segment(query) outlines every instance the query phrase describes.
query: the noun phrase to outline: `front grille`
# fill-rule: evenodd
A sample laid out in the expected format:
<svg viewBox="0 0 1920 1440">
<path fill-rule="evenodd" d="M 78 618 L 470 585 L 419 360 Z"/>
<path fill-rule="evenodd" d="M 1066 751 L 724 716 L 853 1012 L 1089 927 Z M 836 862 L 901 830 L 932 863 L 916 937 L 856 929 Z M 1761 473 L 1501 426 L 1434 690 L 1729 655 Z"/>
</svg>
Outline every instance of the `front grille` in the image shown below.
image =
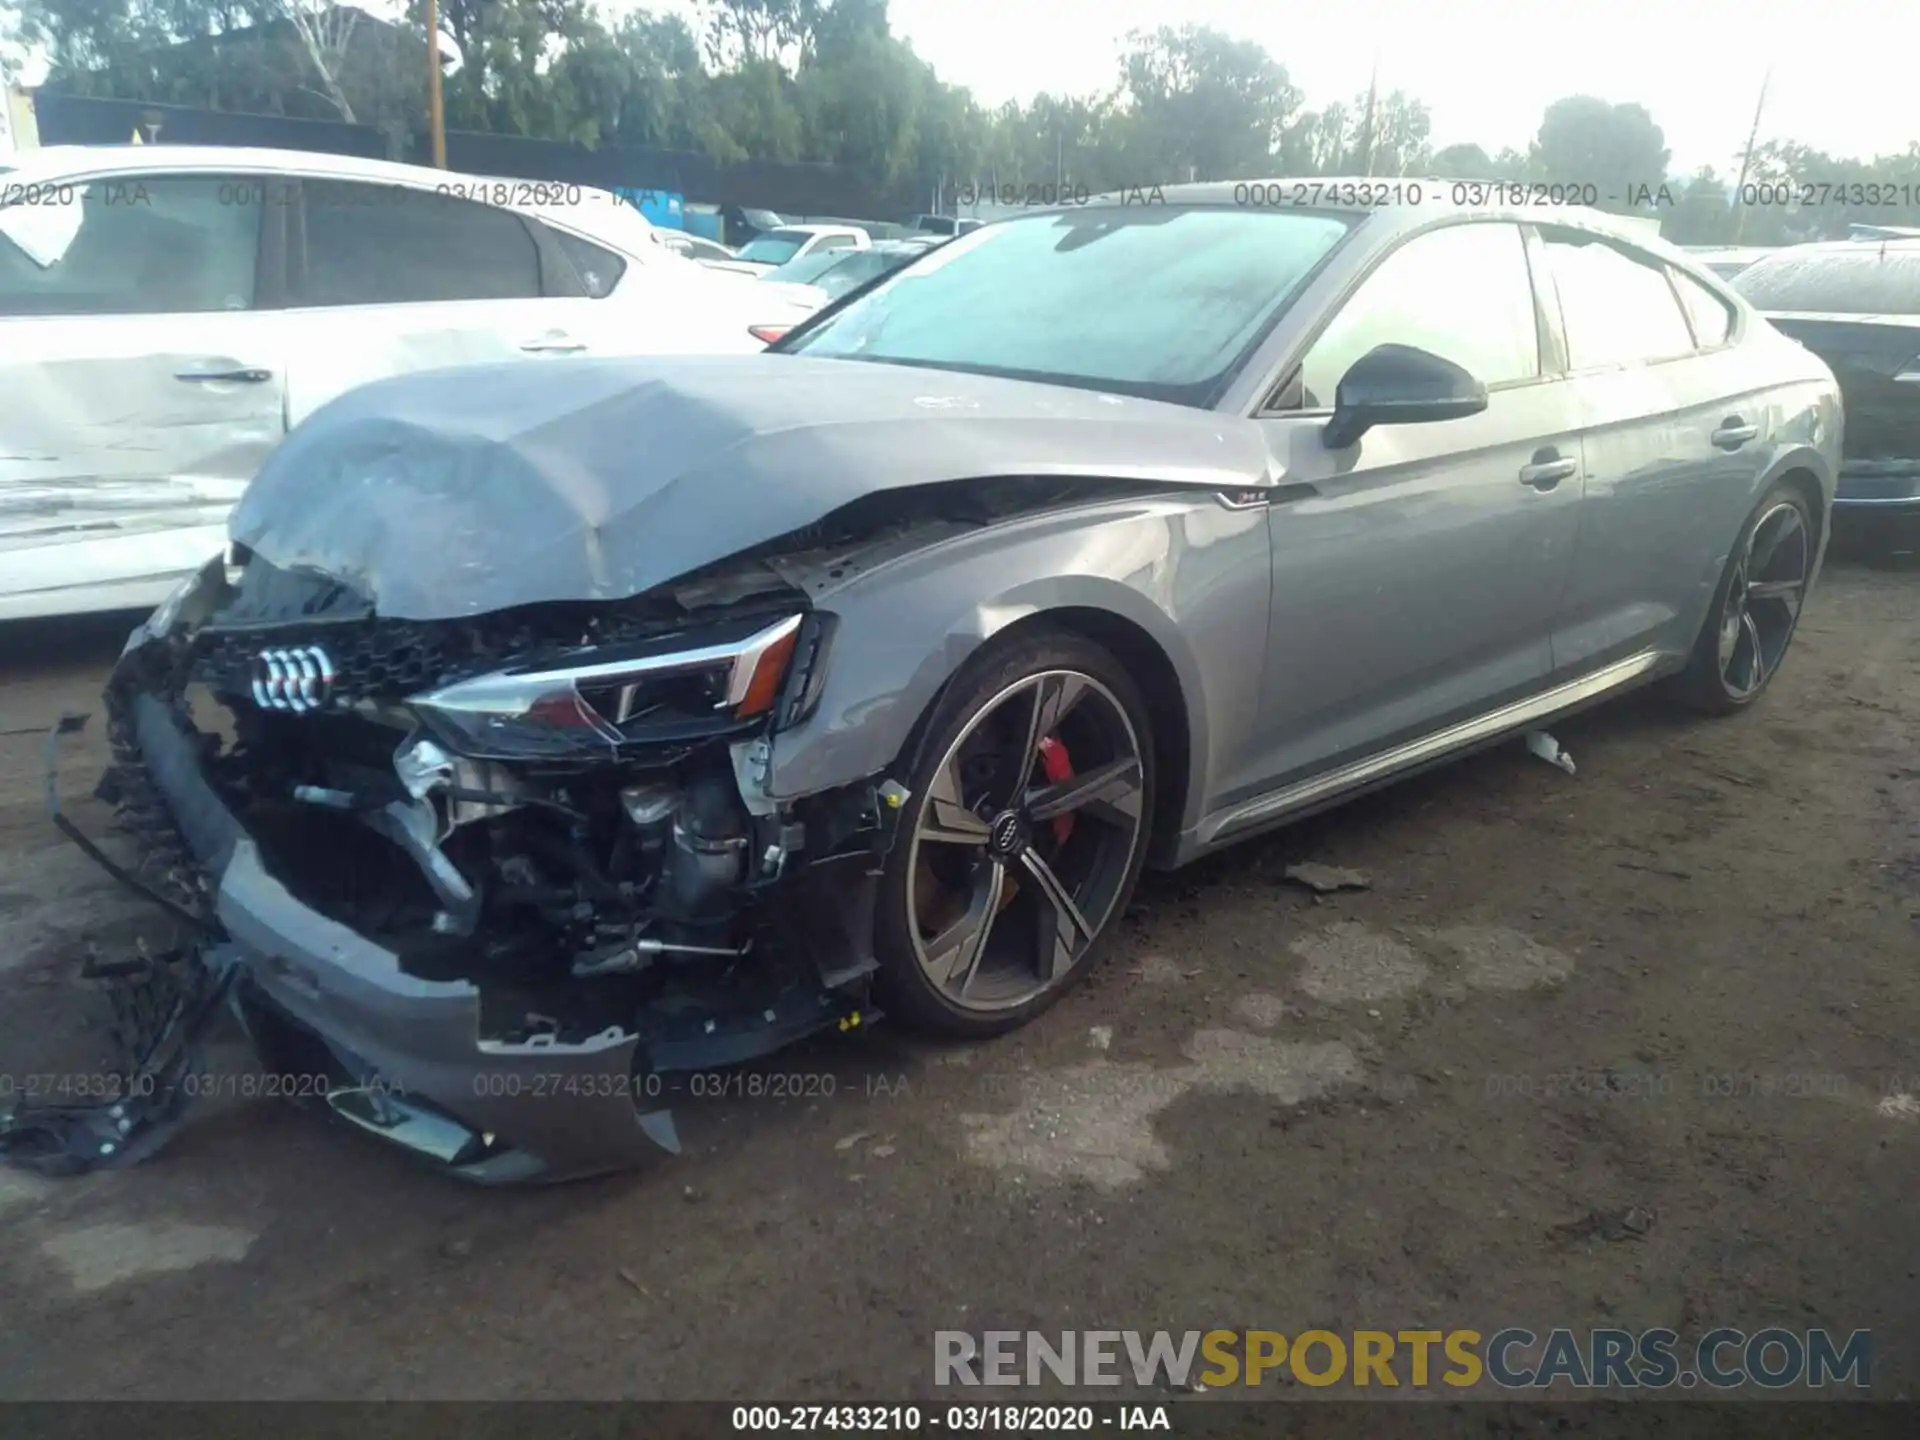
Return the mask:
<svg viewBox="0 0 1920 1440">
<path fill-rule="evenodd" d="M 498 651 L 478 643 L 480 637 L 467 626 L 377 620 L 313 625 L 275 626 L 270 629 L 202 631 L 195 639 L 191 663 L 191 677 L 221 695 L 248 695 L 253 684 L 257 657 L 265 650 L 316 646 L 324 649 L 335 668 L 329 703 L 346 706 L 366 701 L 389 702 L 498 667 L 512 651 Z"/>
<path fill-rule="evenodd" d="M 250 696 L 261 653 L 270 650 L 285 652 L 315 645 L 325 651 L 334 673 L 326 705 L 345 708 L 362 702 L 395 703 L 419 693 L 514 665 L 552 662 L 582 648 L 655 640 L 682 630 L 684 624 L 629 614 L 599 614 L 583 618 L 552 613 L 530 617 L 524 612 L 518 617 L 501 614 L 468 620 L 416 621 L 385 619 L 299 623 L 239 628 L 217 623 L 194 636 L 189 664 L 191 679 L 224 696 Z"/>
</svg>

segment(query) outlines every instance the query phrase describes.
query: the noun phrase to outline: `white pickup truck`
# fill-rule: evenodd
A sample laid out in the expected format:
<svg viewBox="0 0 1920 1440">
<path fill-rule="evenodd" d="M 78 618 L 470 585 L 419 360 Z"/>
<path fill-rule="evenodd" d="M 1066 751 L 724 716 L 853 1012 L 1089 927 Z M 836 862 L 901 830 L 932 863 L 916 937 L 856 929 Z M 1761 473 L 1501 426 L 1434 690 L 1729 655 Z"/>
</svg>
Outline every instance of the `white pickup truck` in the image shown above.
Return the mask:
<svg viewBox="0 0 1920 1440">
<path fill-rule="evenodd" d="M 765 272 L 796 259 L 833 251 L 869 250 L 873 243 L 868 231 L 853 226 L 820 224 L 791 224 L 764 232 L 742 247 L 727 268 Z"/>
</svg>

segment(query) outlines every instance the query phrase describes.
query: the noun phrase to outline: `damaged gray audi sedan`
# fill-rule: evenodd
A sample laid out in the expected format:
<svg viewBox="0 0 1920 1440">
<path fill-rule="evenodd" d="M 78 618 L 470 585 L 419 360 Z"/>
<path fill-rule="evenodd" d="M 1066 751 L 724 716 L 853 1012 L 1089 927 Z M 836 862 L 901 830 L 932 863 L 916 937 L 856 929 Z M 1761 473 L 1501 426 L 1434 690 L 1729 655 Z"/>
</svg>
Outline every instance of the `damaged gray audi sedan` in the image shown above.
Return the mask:
<svg viewBox="0 0 1920 1440">
<path fill-rule="evenodd" d="M 1445 182 L 1318 182 L 1139 192 L 981 227 L 839 302 L 762 355 L 469 368 L 380 382 L 327 404 L 276 450 L 232 517 L 232 547 L 132 635 L 106 696 L 116 761 L 103 787 L 150 855 L 136 879 L 195 928 L 141 1043 L 153 1083 L 134 1120 L 163 1125 L 194 1017 L 231 999 L 272 1073 L 328 1075 L 331 1108 L 467 1177 L 491 1182 L 603 1172 L 678 1143 L 666 1106 L 682 1076 L 886 1015 L 947 1035 L 982 1038 L 1030 1021 L 1086 970 L 1146 863 L 1168 867 L 1656 678 L 1709 712 L 1749 706 L 1780 667 L 1823 551 L 1843 429 L 1834 377 L 1681 252 L 1585 211 L 1528 209 Z"/>
</svg>

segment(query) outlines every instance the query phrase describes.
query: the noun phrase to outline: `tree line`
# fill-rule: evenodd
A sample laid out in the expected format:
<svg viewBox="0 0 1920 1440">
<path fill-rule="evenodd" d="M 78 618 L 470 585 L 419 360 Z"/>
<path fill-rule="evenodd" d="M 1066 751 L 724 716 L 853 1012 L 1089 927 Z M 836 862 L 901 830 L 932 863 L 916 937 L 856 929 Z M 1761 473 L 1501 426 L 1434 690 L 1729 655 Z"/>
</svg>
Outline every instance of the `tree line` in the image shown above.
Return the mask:
<svg viewBox="0 0 1920 1440">
<path fill-rule="evenodd" d="M 592 0 L 439 0 L 442 49 L 458 54 L 443 83 L 447 127 L 576 143 L 704 153 L 718 160 L 818 161 L 849 167 L 879 192 L 932 196 L 962 189 L 1054 187 L 1085 193 L 1183 181 L 1322 176 L 1441 176 L 1537 183 L 1616 213 L 1654 215 L 1677 242 L 1773 244 L 1845 233 L 1849 223 L 1920 225 L 1920 144 L 1877 158 L 1835 157 L 1783 139 L 1757 146 L 1742 177 L 1713 170 L 1672 177 L 1664 133 L 1645 107 L 1574 95 L 1548 106 L 1526 151 L 1457 144 L 1434 150 L 1426 104 L 1399 89 L 1311 106 L 1282 61 L 1257 44 L 1202 25 L 1166 26 L 1128 36 L 1113 85 L 1105 92 L 983 107 L 965 89 L 948 84 L 890 28 L 886 0 L 705 0 L 698 23 L 638 10 L 610 20 Z M 48 88 L 67 93 L 371 124 L 402 146 L 424 129 L 426 54 L 424 0 L 390 22 L 330 0 L 0 0 L 0 48 L 49 58 Z"/>
</svg>

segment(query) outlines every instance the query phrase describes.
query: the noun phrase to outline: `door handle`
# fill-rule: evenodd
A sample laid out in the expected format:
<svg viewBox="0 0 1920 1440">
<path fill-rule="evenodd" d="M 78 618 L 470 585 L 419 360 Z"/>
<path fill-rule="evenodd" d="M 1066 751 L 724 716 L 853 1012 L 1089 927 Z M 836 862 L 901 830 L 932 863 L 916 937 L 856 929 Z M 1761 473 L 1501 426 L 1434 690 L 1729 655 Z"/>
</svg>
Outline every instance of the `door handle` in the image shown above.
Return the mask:
<svg viewBox="0 0 1920 1440">
<path fill-rule="evenodd" d="M 588 349 L 586 345 L 568 336 L 555 334 L 526 342 L 519 347 L 522 351 L 532 353 L 577 353 Z"/>
<path fill-rule="evenodd" d="M 175 373 L 175 379 L 185 382 L 210 383 L 235 383 L 258 384 L 272 380 L 272 372 L 266 369 L 254 368 L 232 368 L 212 370 L 185 370 Z"/>
<path fill-rule="evenodd" d="M 1577 473 L 1579 466 L 1575 459 L 1551 457 L 1551 452 L 1543 452 L 1543 457 L 1523 467 L 1518 474 L 1523 484 L 1543 491 L 1550 490 Z"/>
<path fill-rule="evenodd" d="M 1745 422 L 1739 417 L 1731 417 L 1712 433 L 1711 440 L 1716 447 L 1731 451 L 1739 448 L 1757 436 L 1757 426 Z"/>
</svg>

